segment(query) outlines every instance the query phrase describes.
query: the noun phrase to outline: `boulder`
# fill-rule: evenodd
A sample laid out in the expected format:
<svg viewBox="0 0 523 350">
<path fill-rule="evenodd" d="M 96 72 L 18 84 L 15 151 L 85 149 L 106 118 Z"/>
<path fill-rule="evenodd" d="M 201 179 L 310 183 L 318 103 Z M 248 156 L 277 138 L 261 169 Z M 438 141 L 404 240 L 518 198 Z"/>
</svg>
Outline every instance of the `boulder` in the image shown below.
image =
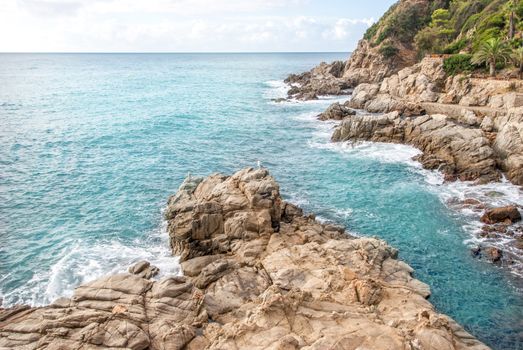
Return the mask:
<svg viewBox="0 0 523 350">
<path fill-rule="evenodd" d="M 346 106 L 346 104 L 341 104 L 337 102 L 329 106 L 326 111 L 322 113 L 317 116 L 318 119 L 323 121 L 328 120 L 341 120 L 348 116 L 356 115 L 356 111 Z"/>
<path fill-rule="evenodd" d="M 132 274 L 137 275 L 143 278 L 148 279 L 149 279 L 155 276 L 159 273 L 159 269 L 155 266 L 153 266 L 147 261 L 140 261 L 134 265 L 129 268 L 129 272 Z"/>
<path fill-rule="evenodd" d="M 521 220 L 521 215 L 519 211 L 516 206 L 504 206 L 506 207 L 501 207 L 487 210 L 481 218 L 481 221 L 487 224 L 505 223 L 510 224 L 517 222 Z"/>
</svg>

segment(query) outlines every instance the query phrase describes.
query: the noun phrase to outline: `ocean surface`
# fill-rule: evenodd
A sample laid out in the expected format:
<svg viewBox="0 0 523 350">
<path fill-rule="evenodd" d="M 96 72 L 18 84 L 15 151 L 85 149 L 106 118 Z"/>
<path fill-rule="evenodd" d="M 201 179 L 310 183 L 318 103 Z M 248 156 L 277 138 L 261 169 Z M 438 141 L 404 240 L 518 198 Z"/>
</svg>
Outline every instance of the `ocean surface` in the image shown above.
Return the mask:
<svg viewBox="0 0 523 350">
<path fill-rule="evenodd" d="M 171 257 L 162 215 L 168 196 L 174 193 L 187 174 L 206 175 L 215 172 L 230 173 L 260 161 L 280 182 L 283 196 L 324 220 L 346 225 L 353 234 L 383 238 L 400 251 L 400 257 L 415 269 L 415 276 L 430 285 L 433 293 L 430 299 L 438 310 L 451 316 L 477 337 L 496 349 L 523 349 L 523 285 L 516 269 L 502 268 L 472 257 L 468 249 L 477 242 L 472 233 L 478 229 L 478 214 L 446 204 L 454 198 L 477 198 L 490 204 L 523 203 L 523 192 L 507 183 L 475 187 L 465 183 L 443 184 L 441 174 L 424 170 L 411 158 L 420 152 L 408 146 L 369 143 L 333 144 L 328 141 L 335 123 L 317 121 L 314 116 L 333 102 L 347 97 L 325 97 L 318 101 L 275 103 L 271 99 L 285 96 L 286 88 L 282 80 L 288 73 L 306 71 L 320 62 L 347 58 L 348 54 L 0 54 L 0 294 L 5 306 L 20 303 L 43 305 L 61 296 L 70 296 L 75 286 L 108 273 L 123 271 L 133 262 L 145 258 L 160 267 L 163 275 L 180 273 L 176 257 Z"/>
</svg>

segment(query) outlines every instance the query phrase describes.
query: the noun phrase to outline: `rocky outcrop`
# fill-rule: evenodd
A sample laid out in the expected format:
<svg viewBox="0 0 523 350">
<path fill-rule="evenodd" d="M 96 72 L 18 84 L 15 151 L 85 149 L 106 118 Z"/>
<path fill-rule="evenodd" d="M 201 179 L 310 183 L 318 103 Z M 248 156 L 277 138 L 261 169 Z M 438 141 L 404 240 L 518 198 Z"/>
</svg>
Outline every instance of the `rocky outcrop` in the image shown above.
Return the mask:
<svg viewBox="0 0 523 350">
<path fill-rule="evenodd" d="M 492 208 L 494 209 L 487 210 L 481 218 L 481 221 L 487 224 L 495 224 L 499 223 L 512 224 L 521 220 L 521 215 L 518 210 L 516 206 L 505 206 L 507 207 Z"/>
<path fill-rule="evenodd" d="M 385 59 L 382 54 L 380 54 L 378 47 L 373 47 L 368 40 L 363 39 L 360 40 L 356 49 L 351 55 L 345 66 L 343 77 L 351 86 L 355 87 L 364 83 L 379 83 L 385 78 L 395 73 L 400 69 L 410 64 L 414 64 L 416 62 L 403 63 L 400 65 L 393 65 L 390 60 Z"/>
<path fill-rule="evenodd" d="M 323 121 L 330 120 L 341 120 L 349 116 L 355 115 L 356 111 L 348 107 L 348 101 L 341 105 L 339 102 L 334 103 L 327 108 L 327 110 L 317 116 L 318 119 Z"/>
<path fill-rule="evenodd" d="M 462 116 L 464 112 L 474 112 L 494 118 L 501 115 L 505 115 L 508 109 L 523 106 L 523 83 L 519 85 L 513 81 L 508 81 L 489 79 L 480 79 L 462 75 L 448 77 L 443 68 L 443 58 L 435 57 L 426 57 L 420 62 L 414 65 L 403 69 L 378 83 L 370 84 L 361 84 L 355 88 L 350 106 L 354 108 L 364 109 L 370 112 L 379 112 L 386 113 L 394 111 L 409 115 L 417 115 L 428 106 L 432 108 L 440 108 L 439 112 L 454 118 Z"/>
<path fill-rule="evenodd" d="M 507 115 L 493 120 L 491 126 L 497 133 L 493 144 L 493 148 L 496 154 L 499 167 L 506 173 L 508 179 L 515 184 L 523 185 L 523 107 L 510 109 Z"/>
<path fill-rule="evenodd" d="M 307 72 L 299 74 L 291 74 L 285 79 L 285 83 L 289 84 L 290 88 L 287 97 L 300 100 L 311 100 L 316 99 L 320 96 L 325 95 L 339 95 L 348 93 L 347 89 L 350 87 L 342 77 L 344 69 L 345 63 L 341 61 L 335 61 L 335 62 L 328 64 L 324 62 Z"/>
<path fill-rule="evenodd" d="M 518 107 L 523 101 L 520 97 L 520 93 L 512 91 L 514 82 L 472 78 L 463 76 L 447 77 L 442 67 L 442 59 L 429 57 L 412 67 L 408 67 L 385 79 L 379 84 L 361 84 L 354 89 L 352 97 L 348 104 L 352 108 L 364 109 L 372 113 L 389 113 L 395 111 L 405 117 L 421 116 L 427 114 L 446 114 L 446 122 L 440 125 L 449 127 L 438 132 L 445 140 L 459 144 L 463 140 L 474 138 L 483 146 L 482 150 L 489 149 L 488 153 L 481 153 L 481 157 L 488 157 L 488 168 L 493 160 L 497 168 L 506 173 L 507 178 L 515 184 L 523 185 L 523 107 Z M 352 139 L 379 139 L 386 142 L 404 142 L 421 147 L 423 151 L 432 153 L 435 148 L 419 141 L 420 138 L 427 139 L 435 132 L 431 129 L 420 128 L 421 134 L 428 130 L 429 134 L 416 136 L 414 140 L 410 138 L 399 141 L 398 136 L 394 136 L 395 140 L 388 140 L 383 135 L 358 137 L 353 131 Z M 452 153 L 449 157 L 454 157 L 456 164 L 467 152 L 462 152 L 449 144 L 445 149 Z M 498 177 L 478 173 L 478 177 L 485 179 L 498 179 Z M 401 125 L 407 125 L 413 120 L 408 118 Z M 460 178 L 472 179 L 470 176 L 459 175 Z M 471 169 L 472 174 L 478 169 Z M 464 166 L 471 165 L 465 162 Z M 452 134 L 447 132 L 453 130 Z"/>
<path fill-rule="evenodd" d="M 438 115 L 415 117 L 402 117 L 399 112 L 393 112 L 388 114 L 376 116 L 372 115 L 356 116 L 345 119 L 335 131 L 332 137 L 332 141 L 366 140 L 368 141 L 402 143 L 413 145 L 424 152 L 418 159 L 427 169 L 438 169 L 444 172 L 449 180 L 458 178 L 464 181 L 476 181 L 480 183 L 495 181 L 500 178 L 500 173 L 497 168 L 494 152 L 489 141 L 483 134 L 481 130 L 466 127 L 443 115 Z"/>
<path fill-rule="evenodd" d="M 138 274 L 152 267 L 146 263 L 139 263 L 131 269 L 135 274 L 119 274 L 99 279 L 77 288 L 72 299 L 61 299 L 49 306 L 41 308 L 20 307 L 0 310 L 0 349 L 311 349 L 357 348 L 380 349 L 488 349 L 449 318 L 436 312 L 426 298 L 430 294 L 428 286 L 412 277 L 412 268 L 397 259 L 397 251 L 378 239 L 350 237 L 342 228 L 317 222 L 312 215 L 304 215 L 301 209 L 281 199 L 278 185 L 265 169 L 245 169 L 231 176 L 213 175 L 205 179 L 188 178 L 170 200 L 166 214 L 173 253 L 179 256 L 185 276 L 166 277 L 154 282 Z"/>
</svg>

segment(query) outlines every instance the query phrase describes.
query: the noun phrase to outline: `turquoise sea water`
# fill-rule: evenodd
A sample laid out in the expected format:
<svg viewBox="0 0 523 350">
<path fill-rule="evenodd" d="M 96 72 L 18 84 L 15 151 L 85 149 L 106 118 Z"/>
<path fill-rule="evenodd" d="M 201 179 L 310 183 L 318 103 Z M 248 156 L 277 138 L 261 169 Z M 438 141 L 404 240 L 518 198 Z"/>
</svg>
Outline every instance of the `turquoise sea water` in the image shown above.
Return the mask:
<svg viewBox="0 0 523 350">
<path fill-rule="evenodd" d="M 169 195 L 174 193 L 187 173 L 205 175 L 215 172 L 230 173 L 260 160 L 280 182 L 283 195 L 320 218 L 346 225 L 355 234 L 381 237 L 400 250 L 400 256 L 416 270 L 416 277 L 429 284 L 433 293 L 431 300 L 438 310 L 452 316 L 476 336 L 496 349 L 523 349 L 523 292 L 521 279 L 509 270 L 470 257 L 469 244 L 478 214 L 448 207 L 445 202 L 452 197 L 474 197 L 497 203 L 514 202 L 522 204 L 523 193 L 507 183 L 474 188 L 462 183 L 443 186 L 440 175 L 422 169 L 410 159 L 418 151 L 406 146 L 363 143 L 354 146 L 329 143 L 329 137 L 334 124 L 318 122 L 314 117 L 331 103 L 332 99 L 303 103 L 272 103 L 271 99 L 286 94 L 281 80 L 289 73 L 306 70 L 323 60 L 346 59 L 344 54 L 0 54 L 0 292 L 6 306 L 18 303 L 45 304 L 60 296 L 70 295 L 74 286 L 107 273 L 124 270 L 134 261 L 145 258 L 159 266 L 164 274 L 178 273 L 177 259 L 170 256 L 161 212 Z M 493 190 L 504 194 L 493 199 L 485 194 Z"/>
</svg>

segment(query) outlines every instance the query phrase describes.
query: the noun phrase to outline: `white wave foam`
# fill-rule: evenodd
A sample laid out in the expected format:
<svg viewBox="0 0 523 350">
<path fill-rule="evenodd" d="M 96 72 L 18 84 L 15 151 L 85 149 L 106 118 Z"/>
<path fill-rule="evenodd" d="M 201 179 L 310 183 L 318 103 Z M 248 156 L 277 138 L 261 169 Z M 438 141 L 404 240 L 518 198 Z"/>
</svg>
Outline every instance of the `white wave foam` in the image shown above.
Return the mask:
<svg viewBox="0 0 523 350">
<path fill-rule="evenodd" d="M 349 97 L 348 95 L 323 95 L 318 97 L 318 99 L 314 100 L 305 100 L 291 99 L 277 103 L 281 105 L 313 105 L 327 107 L 331 104 L 336 102 L 341 103 L 346 102 Z"/>
<path fill-rule="evenodd" d="M 160 269 L 160 273 L 156 278 L 171 275 L 179 275 L 181 272 L 178 258 L 172 256 L 169 247 L 165 221 L 160 228 L 146 237 L 136 240 L 130 244 L 115 240 L 108 242 L 101 242 L 93 246 L 84 241 L 78 241 L 75 245 L 64 250 L 60 259 L 47 271 L 43 273 L 37 273 L 24 285 L 10 292 L 3 295 L 4 305 L 10 305 L 21 303 L 37 306 L 51 303 L 59 297 L 70 297 L 77 286 L 106 275 L 128 271 L 128 267 L 137 261 L 146 260 Z"/>
<path fill-rule="evenodd" d="M 312 140 L 308 142 L 311 147 L 329 150 L 346 155 L 352 158 L 367 159 L 371 159 L 386 163 L 403 163 L 413 167 L 419 168 L 421 165 L 412 159 L 414 157 L 422 152 L 418 149 L 411 146 L 398 144 L 378 143 L 363 141 L 365 142 L 338 142 L 340 143 L 326 142 L 323 140 Z M 317 135 L 321 135 L 323 133 L 317 133 Z"/>
<path fill-rule="evenodd" d="M 322 106 L 329 105 L 335 102 L 345 102 L 349 97 L 349 95 L 320 95 L 317 100 L 310 100 L 304 101 L 295 99 L 291 99 L 279 102 L 272 101 L 269 103 L 276 105 L 299 105 L 303 104 L 308 105 L 317 105 Z M 268 88 L 264 93 L 264 97 L 272 100 L 282 98 L 287 98 L 291 86 L 282 80 L 269 80 L 264 83 Z"/>
<path fill-rule="evenodd" d="M 479 220 L 482 211 L 469 207 L 452 205 L 453 200 L 475 199 L 489 207 L 497 207 L 509 205 L 516 205 L 523 208 L 523 190 L 504 179 L 500 182 L 481 185 L 476 185 L 471 182 L 458 181 L 454 182 L 445 182 L 443 173 L 437 171 L 424 169 L 419 162 L 412 159 L 423 152 L 418 149 L 408 145 L 384 143 L 364 142 L 346 142 L 336 143 L 330 142 L 333 127 L 339 122 L 320 122 L 315 119 L 317 114 L 309 113 L 296 115 L 293 119 L 303 122 L 308 122 L 316 129 L 308 143 L 310 147 L 336 152 L 353 159 L 372 159 L 385 163 L 403 163 L 422 176 L 428 190 L 434 192 L 449 209 L 461 216 L 465 222 L 463 229 L 471 236 L 463 243 L 469 245 L 481 245 L 485 244 L 500 248 L 512 256 L 514 262 L 510 268 L 513 273 L 523 277 L 523 250 L 516 248 L 513 243 L 514 237 L 498 237 L 494 239 L 480 237 L 483 225 Z"/>
<path fill-rule="evenodd" d="M 271 99 L 286 98 L 288 92 L 290 88 L 291 87 L 282 80 L 273 80 L 265 82 L 265 85 L 269 87 L 264 93 L 264 97 Z"/>
</svg>

